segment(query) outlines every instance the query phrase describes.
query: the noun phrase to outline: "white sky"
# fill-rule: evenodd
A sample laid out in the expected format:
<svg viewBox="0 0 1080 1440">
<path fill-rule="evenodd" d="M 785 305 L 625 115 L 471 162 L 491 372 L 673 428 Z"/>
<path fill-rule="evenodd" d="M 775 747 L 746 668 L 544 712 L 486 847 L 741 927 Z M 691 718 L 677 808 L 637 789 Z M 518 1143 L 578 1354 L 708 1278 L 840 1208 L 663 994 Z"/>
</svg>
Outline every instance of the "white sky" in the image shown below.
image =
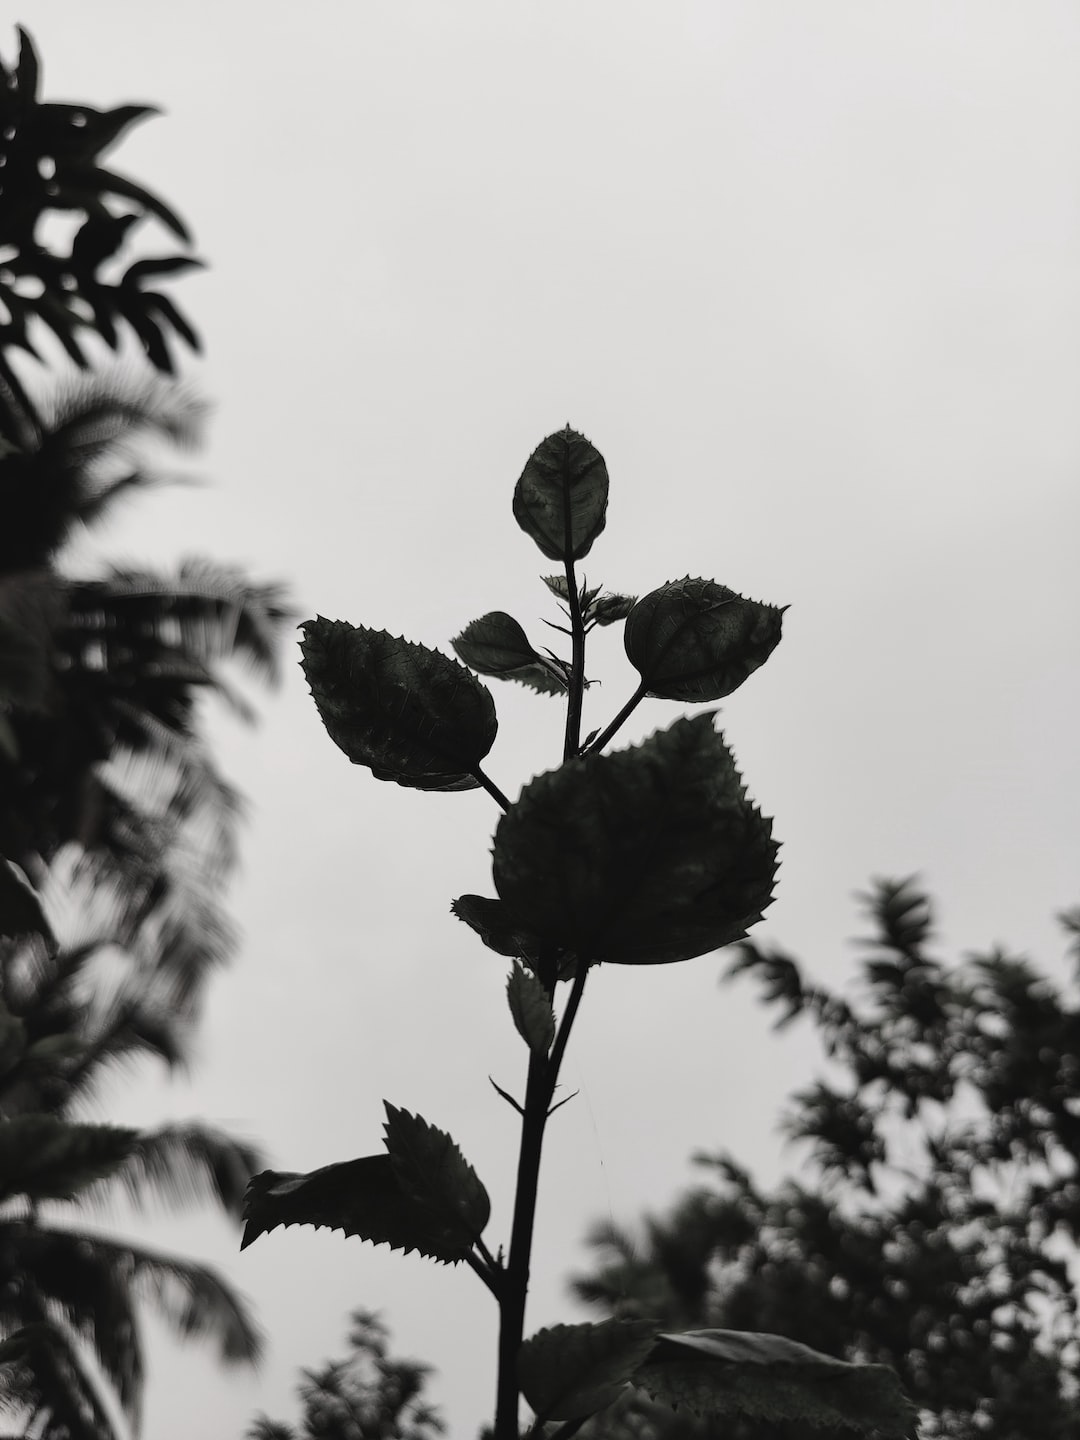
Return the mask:
<svg viewBox="0 0 1080 1440">
<path fill-rule="evenodd" d="M 854 965 L 847 937 L 864 929 L 850 897 L 874 874 L 921 872 L 942 906 L 944 939 L 954 951 L 1005 940 L 1054 964 L 1062 949 L 1052 914 L 1078 899 L 1078 568 L 1080 343 L 1080 12 L 1069 2 L 713 3 L 241 3 L 36 0 L 23 11 L 42 55 L 48 99 L 156 103 L 169 112 L 130 135 L 113 161 L 180 209 L 212 269 L 173 290 L 205 338 L 208 360 L 190 370 L 219 407 L 203 468 L 215 486 L 148 497 L 103 539 L 114 556 L 163 561 L 200 551 L 290 582 L 299 610 L 392 629 L 439 647 L 485 609 L 510 609 L 539 642 L 554 612 L 535 576 L 550 568 L 511 520 L 511 489 L 532 447 L 569 420 L 606 454 L 612 479 L 608 527 L 585 567 L 590 580 L 638 594 L 688 572 L 790 608 L 780 650 L 723 708 L 723 723 L 750 786 L 784 843 L 779 897 L 761 928 L 838 984 Z M 236 965 L 212 990 L 199 1070 L 191 1084 L 119 1086 L 111 1118 L 145 1123 L 198 1113 L 260 1138 L 277 1167 L 300 1170 L 380 1149 L 383 1096 L 452 1132 L 493 1193 L 492 1244 L 507 1235 L 517 1126 L 487 1083 L 520 1084 L 525 1055 L 504 1011 L 504 964 L 447 913 L 455 894 L 491 892 L 487 846 L 498 812 L 484 793 L 424 797 L 352 770 L 323 733 L 297 667 L 254 735 L 215 721 L 221 757 L 253 808 L 234 909 L 247 936 Z M 542 1190 L 529 1328 L 575 1317 L 563 1290 L 588 1222 L 662 1206 L 688 1181 L 691 1151 L 726 1146 L 770 1180 L 785 1162 L 774 1124 L 785 1094 L 809 1078 L 815 1050 L 804 1038 L 774 1038 L 748 987 L 718 990 L 719 958 L 679 966 L 605 970 L 592 980 L 564 1076 L 582 1095 L 553 1121 Z M 167 1220 L 144 1227 L 153 1242 L 211 1259 L 256 1301 L 273 1343 L 261 1376 L 222 1378 L 202 1352 L 157 1348 L 145 1430 L 150 1440 L 238 1436 L 257 1407 L 288 1419 L 297 1368 L 340 1354 L 350 1307 L 382 1309 L 400 1352 L 432 1361 L 454 1436 L 474 1435 L 494 1395 L 494 1306 L 474 1276 L 310 1230 L 278 1231 L 243 1254 L 220 1220 Z M 558 760 L 559 705 L 500 686 L 502 728 L 488 770 L 506 791 Z M 597 642 L 585 725 L 604 724 L 632 683 L 616 637 Z M 626 728 L 624 744 L 675 718 L 679 707 L 649 701 Z"/>
</svg>

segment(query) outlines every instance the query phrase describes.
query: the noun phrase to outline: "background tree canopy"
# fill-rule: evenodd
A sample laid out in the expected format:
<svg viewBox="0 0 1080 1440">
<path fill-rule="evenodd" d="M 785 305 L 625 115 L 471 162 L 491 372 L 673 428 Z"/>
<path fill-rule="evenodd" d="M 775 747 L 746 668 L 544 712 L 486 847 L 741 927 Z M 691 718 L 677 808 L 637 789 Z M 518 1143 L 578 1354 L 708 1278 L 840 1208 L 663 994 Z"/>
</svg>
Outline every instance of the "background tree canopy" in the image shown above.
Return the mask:
<svg viewBox="0 0 1080 1440">
<path fill-rule="evenodd" d="M 272 679 L 285 613 L 280 586 L 256 584 L 234 567 L 192 558 L 167 575 L 128 565 L 89 575 L 70 572 L 66 550 L 82 529 L 108 519 L 118 498 L 157 481 L 138 443 L 149 435 L 179 446 L 197 441 L 202 408 L 186 388 L 160 377 L 173 371 L 165 330 L 196 346 L 196 335 L 172 302 L 144 282 L 197 264 L 183 255 L 126 262 L 123 252 L 136 225 L 153 214 L 186 243 L 187 229 L 162 200 L 100 165 L 100 155 L 149 107 L 41 103 L 38 56 L 22 30 L 18 64 L 0 71 L 0 909 L 0 1402 L 43 1440 L 112 1440 L 118 1414 L 137 1432 L 146 1373 L 139 1312 L 149 1303 L 178 1337 L 213 1340 L 222 1361 L 252 1363 L 261 1352 L 261 1335 L 247 1306 L 211 1268 L 81 1223 L 81 1211 L 114 1195 L 175 1208 L 208 1201 L 236 1219 L 247 1179 L 262 1161 L 257 1147 L 195 1120 L 142 1132 L 89 1122 L 107 1075 L 150 1057 L 175 1070 L 188 1062 L 207 980 L 237 943 L 224 909 L 225 886 L 234 865 L 239 798 L 217 769 L 203 737 L 201 695 L 215 692 L 247 721 L 255 711 L 226 675 L 240 661 L 262 680 Z M 37 359 L 43 330 L 50 329 L 83 377 L 60 374 L 39 394 L 10 363 L 13 350 Z M 124 324 L 138 337 L 152 370 L 92 371 L 88 335 L 103 354 L 119 345 Z M 57 217 L 76 222 L 69 245 Z"/>
<path fill-rule="evenodd" d="M 797 962 L 780 950 L 744 941 L 729 973 L 753 976 L 781 1028 L 802 1017 L 815 1028 L 828 1060 L 826 1074 L 793 1097 L 784 1128 L 808 1157 L 797 1177 L 766 1191 L 728 1155 L 699 1155 L 704 1180 L 664 1212 L 628 1229 L 605 1223 L 590 1232 L 593 1266 L 572 1283 L 578 1297 L 608 1314 L 655 1317 L 674 1325 L 777 1331 L 841 1357 L 889 1363 L 920 1408 L 923 1439 L 1074 1440 L 1080 1433 L 1076 1404 L 1080 1384 L 1075 1253 L 1080 1223 L 1080 1004 L 1027 960 L 998 949 L 950 965 L 933 955 L 932 903 L 915 881 L 876 883 L 864 899 L 873 927 L 849 998 L 814 985 Z M 582 1431 L 596 1437 L 718 1435 L 630 1399 L 620 1415 Z M 1073 975 L 1080 969 L 1080 911 L 1062 915 Z"/>
</svg>

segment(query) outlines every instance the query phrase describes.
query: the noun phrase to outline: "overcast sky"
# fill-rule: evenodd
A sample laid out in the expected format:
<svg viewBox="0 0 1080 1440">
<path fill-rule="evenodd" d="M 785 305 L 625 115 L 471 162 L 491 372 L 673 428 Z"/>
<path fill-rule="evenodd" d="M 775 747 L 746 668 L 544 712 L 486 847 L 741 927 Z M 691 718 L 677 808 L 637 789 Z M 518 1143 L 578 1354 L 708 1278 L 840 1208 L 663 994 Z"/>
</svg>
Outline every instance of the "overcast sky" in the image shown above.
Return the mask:
<svg viewBox="0 0 1080 1440">
<path fill-rule="evenodd" d="M 301 617 L 321 613 L 441 646 L 484 610 L 509 609 L 539 642 L 554 611 L 537 575 L 551 568 L 511 519 L 513 483 L 538 440 L 569 421 L 604 452 L 612 476 L 608 526 L 585 567 L 590 581 L 638 594 L 689 572 L 790 608 L 775 656 L 722 706 L 722 728 L 784 847 L 778 898 L 756 936 L 783 942 L 826 981 L 844 982 L 863 926 L 851 896 L 873 875 L 920 873 L 940 903 L 944 954 L 1005 941 L 1058 967 L 1063 946 L 1052 915 L 1080 899 L 1078 605 L 1080 314 L 1080 14 L 1073 3 L 708 0 L 268 5 L 42 0 L 24 6 L 51 99 L 156 103 L 168 113 L 131 133 L 113 160 L 180 209 L 211 269 L 174 287 L 207 344 L 190 373 L 217 404 L 211 443 L 199 463 L 213 487 L 147 496 L 103 540 L 113 556 L 163 562 L 203 552 L 289 583 Z M 197 1114 L 261 1139 L 276 1167 L 301 1170 L 380 1149 L 383 1097 L 451 1131 L 493 1194 L 492 1245 L 507 1235 L 517 1124 L 487 1082 L 520 1085 L 525 1055 L 504 1011 L 504 964 L 447 913 L 454 895 L 491 892 L 488 843 L 498 812 L 486 794 L 425 795 L 376 782 L 331 745 L 293 661 L 257 733 L 214 719 L 221 761 L 252 802 L 234 908 L 246 936 L 237 962 L 211 991 L 200 1065 L 191 1083 L 125 1085 L 108 1118 L 146 1123 Z M 775 1131 L 785 1094 L 810 1078 L 817 1054 L 805 1037 L 775 1037 L 748 987 L 719 989 L 720 956 L 673 967 L 603 970 L 591 982 L 563 1075 L 581 1094 L 551 1124 L 527 1328 L 577 1317 L 564 1293 L 588 1222 L 664 1206 L 690 1178 L 691 1151 L 726 1146 L 768 1181 L 796 1162 Z M 495 1309 L 476 1277 L 313 1230 L 277 1231 L 243 1254 L 220 1220 L 168 1221 L 143 1233 L 215 1262 L 256 1302 L 272 1342 L 261 1376 L 223 1378 L 201 1352 L 156 1348 L 147 1440 L 238 1436 L 257 1407 L 288 1419 L 297 1369 L 340 1353 L 349 1309 L 381 1309 L 402 1352 L 433 1362 L 454 1436 L 471 1436 L 492 1410 Z M 507 793 L 558 761 L 560 705 L 502 686 L 500 735 L 487 768 Z M 605 723 L 633 685 L 617 636 L 596 642 L 585 728 Z M 635 712 L 622 744 L 674 719 L 680 708 L 653 700 Z"/>
</svg>

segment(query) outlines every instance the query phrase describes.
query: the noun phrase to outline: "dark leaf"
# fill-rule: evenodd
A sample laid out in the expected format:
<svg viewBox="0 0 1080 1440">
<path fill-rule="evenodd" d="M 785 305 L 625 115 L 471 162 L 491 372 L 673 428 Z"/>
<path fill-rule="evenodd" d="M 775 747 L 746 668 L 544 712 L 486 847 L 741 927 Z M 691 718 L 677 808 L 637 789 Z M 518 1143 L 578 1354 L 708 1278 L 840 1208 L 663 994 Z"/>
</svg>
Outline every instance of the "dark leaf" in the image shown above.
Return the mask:
<svg viewBox="0 0 1080 1440">
<path fill-rule="evenodd" d="M 140 219 L 137 215 L 102 216 L 91 214 L 76 233 L 72 243 L 71 254 L 72 264 L 78 269 L 92 273 L 107 259 L 115 255 L 122 245 L 129 230 Z"/>
<path fill-rule="evenodd" d="M 459 658 L 478 673 L 490 676 L 503 676 L 536 662 L 541 658 L 531 646 L 521 625 L 506 612 L 497 611 L 488 613 L 468 625 L 451 643 Z"/>
<path fill-rule="evenodd" d="M 138 286 L 144 278 L 178 274 L 195 269 L 205 269 L 203 262 L 193 257 L 178 255 L 169 257 L 147 258 L 136 261 L 127 268 L 121 280 L 122 285 Z"/>
<path fill-rule="evenodd" d="M 146 210 L 155 215 L 184 242 L 190 241 L 189 232 L 178 216 L 161 200 L 143 187 L 94 163 L 65 163 L 61 173 L 63 182 L 88 191 L 93 195 L 114 194 L 135 201 Z"/>
<path fill-rule="evenodd" d="M 602 594 L 590 605 L 587 618 L 602 626 L 610 625 L 626 618 L 631 612 L 637 602 L 636 597 L 615 593 Z"/>
<path fill-rule="evenodd" d="M 324 724 L 330 736 L 354 763 L 368 766 L 377 779 L 392 780 L 404 786 L 432 791 L 459 791 L 477 787 L 475 773 L 494 740 L 498 725 L 491 694 L 465 667 L 441 653 L 388 634 L 320 617 L 303 625 L 303 667 Z"/>
<path fill-rule="evenodd" d="M 555 1018 L 550 998 L 539 979 L 531 972 L 516 964 L 508 977 L 507 989 L 508 1003 L 516 1029 L 534 1054 L 545 1055 L 549 1052 L 555 1034 Z"/>
<path fill-rule="evenodd" d="M 85 1187 L 114 1173 L 127 1158 L 139 1138 L 136 1131 L 112 1126 L 67 1122 L 50 1115 L 20 1115 L 0 1122 L 0 1201 L 24 1194 L 32 1200 L 72 1200 Z"/>
<path fill-rule="evenodd" d="M 518 1374 L 521 1390 L 540 1422 L 583 1419 L 606 1408 L 621 1394 L 634 1372 L 654 1347 L 656 1336 L 655 1322 L 610 1320 L 602 1322 L 555 1326 L 543 1329 L 524 1341 L 519 1353 Z"/>
<path fill-rule="evenodd" d="M 730 694 L 767 659 L 780 640 L 783 609 L 746 599 L 714 581 L 688 578 L 666 584 L 642 598 L 631 610 L 623 633 L 627 656 L 641 675 L 649 695 L 691 703 L 715 700 Z"/>
<path fill-rule="evenodd" d="M 815 1428 L 851 1430 L 897 1440 L 915 1436 L 915 1411 L 902 1392 L 895 1371 L 884 1365 L 853 1365 L 781 1336 L 729 1330 L 703 1330 L 658 1336 L 651 1354 L 633 1377 L 633 1382 L 659 1401 L 709 1419 L 747 1418 L 772 1422 L 790 1422 Z"/>
<path fill-rule="evenodd" d="M 43 936 L 53 949 L 56 943 L 38 897 L 21 870 L 11 862 L 0 856 L 0 936 L 11 938 L 34 934 Z"/>
<path fill-rule="evenodd" d="M 490 1217 L 490 1201 L 484 1186 L 451 1137 L 418 1116 L 384 1102 L 387 1115 L 385 1141 L 399 1185 L 410 1200 L 432 1214 L 439 1226 L 456 1235 L 465 1252 L 482 1233 Z"/>
<path fill-rule="evenodd" d="M 521 625 L 505 612 L 492 612 L 472 622 L 451 643 L 460 659 L 480 674 L 517 681 L 544 693 L 565 693 L 568 682 L 559 664 L 544 657 L 532 648 Z"/>
<path fill-rule="evenodd" d="M 20 41 L 20 49 L 15 78 L 21 104 L 28 109 L 36 102 L 40 66 L 34 45 L 28 32 L 20 26 L 18 30 Z"/>
<path fill-rule="evenodd" d="M 512 509 L 519 526 L 532 538 L 547 558 L 563 562 L 585 556 L 605 525 L 609 480 L 603 457 L 584 436 L 567 427 L 546 437 L 533 453 L 516 485 Z"/>
<path fill-rule="evenodd" d="M 546 947 L 543 941 L 524 926 L 517 923 L 506 905 L 500 900 L 468 894 L 457 898 L 451 905 L 451 912 L 474 930 L 488 947 L 500 954 L 521 959 L 535 972 L 545 948 L 551 953 L 551 947 Z M 560 959 L 559 979 L 568 978 L 574 974 L 573 957 L 562 955 Z"/>
<path fill-rule="evenodd" d="M 587 755 L 533 780 L 499 821 L 492 856 L 495 885 L 505 905 L 505 931 L 523 930 L 547 945 L 596 961 L 619 963 L 664 963 L 692 958 L 741 939 L 771 901 L 777 850 L 768 822 L 748 800 L 730 752 L 714 730 L 712 713 L 678 721 L 634 748 L 608 755 Z"/>
<path fill-rule="evenodd" d="M 307 1225 L 338 1230 L 374 1244 L 385 1244 L 408 1253 L 413 1250 L 447 1264 L 461 1261 L 472 1246 L 462 1235 L 459 1223 L 448 1228 L 404 1191 L 397 1177 L 391 1157 L 387 1154 L 333 1164 L 306 1174 L 264 1171 L 250 1181 L 243 1211 L 247 1221 L 240 1249 L 278 1226 Z"/>
</svg>

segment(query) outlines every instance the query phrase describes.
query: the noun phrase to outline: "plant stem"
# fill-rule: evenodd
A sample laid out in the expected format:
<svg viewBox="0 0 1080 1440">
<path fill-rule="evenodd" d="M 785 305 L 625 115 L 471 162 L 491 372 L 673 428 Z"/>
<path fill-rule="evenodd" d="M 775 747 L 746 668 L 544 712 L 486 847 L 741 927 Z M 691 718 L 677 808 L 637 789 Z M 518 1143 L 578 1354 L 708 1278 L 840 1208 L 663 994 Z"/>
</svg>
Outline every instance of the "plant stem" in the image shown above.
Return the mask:
<svg viewBox="0 0 1080 1440">
<path fill-rule="evenodd" d="M 646 695 L 647 689 L 643 680 L 626 703 L 610 723 L 590 745 L 586 753 L 598 752 L 607 744 L 626 719 Z"/>
<path fill-rule="evenodd" d="M 549 1107 L 568 1040 L 583 993 L 588 967 L 580 963 L 550 1056 L 531 1054 L 526 1090 L 510 1247 L 501 1293 L 495 1440 L 518 1440 L 519 1385 L 517 1375 L 517 1361 L 523 1337 L 541 1154 Z"/>
<path fill-rule="evenodd" d="M 511 802 L 478 765 L 472 773 L 479 783 L 497 802 L 505 810 L 509 810 Z"/>
<path fill-rule="evenodd" d="M 573 560 L 568 558 L 565 563 L 565 573 L 567 585 L 567 601 L 570 615 L 572 639 L 572 662 L 569 688 L 564 749 L 564 761 L 576 757 L 580 748 L 580 733 L 585 676 L 584 669 L 585 631 Z"/>
</svg>

